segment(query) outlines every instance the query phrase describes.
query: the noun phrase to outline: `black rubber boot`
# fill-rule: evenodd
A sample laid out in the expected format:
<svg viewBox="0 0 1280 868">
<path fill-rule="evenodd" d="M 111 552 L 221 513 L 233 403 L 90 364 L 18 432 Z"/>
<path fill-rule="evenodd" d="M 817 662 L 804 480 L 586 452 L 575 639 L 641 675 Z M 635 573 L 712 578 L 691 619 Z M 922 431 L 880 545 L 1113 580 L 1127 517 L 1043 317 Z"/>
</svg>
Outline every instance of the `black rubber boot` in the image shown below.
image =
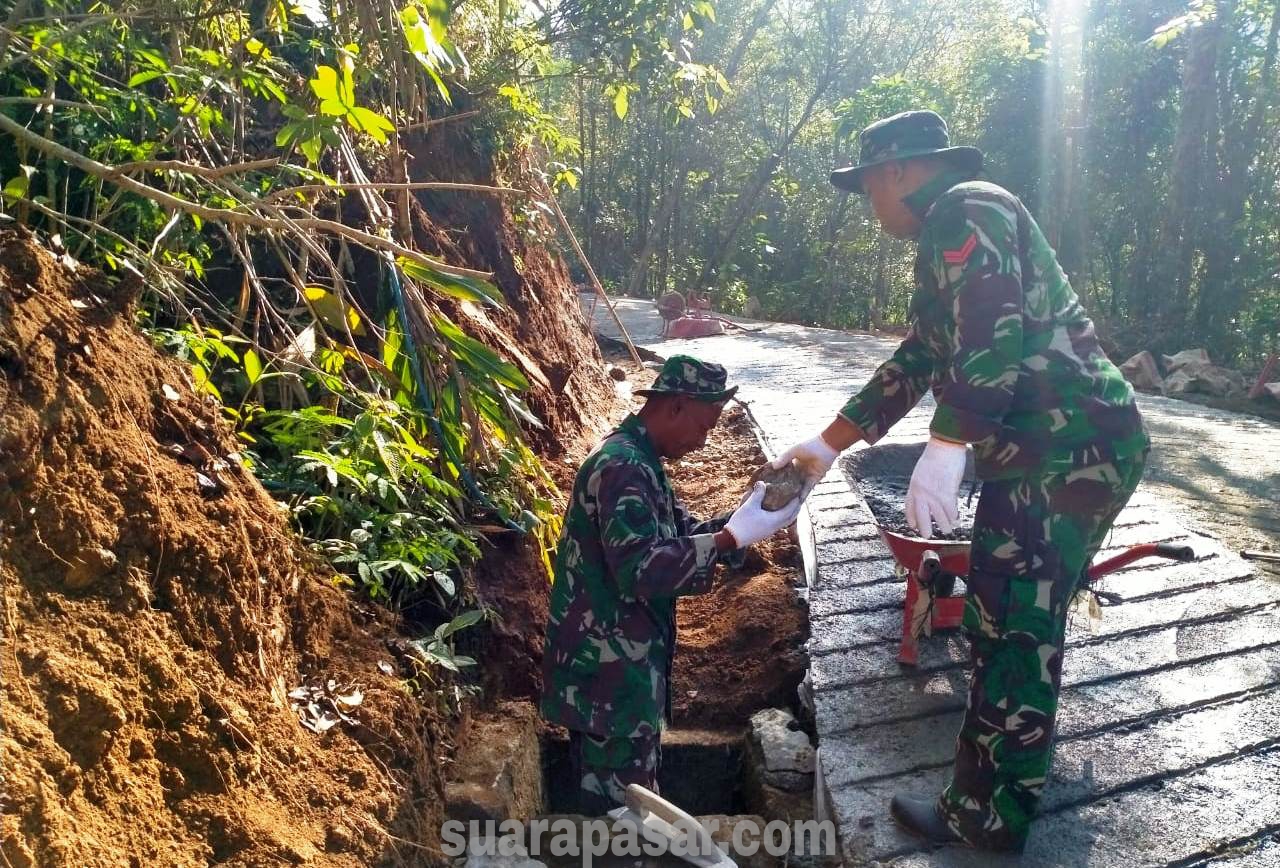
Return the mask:
<svg viewBox="0 0 1280 868">
<path fill-rule="evenodd" d="M 952 831 L 938 809 L 937 798 L 924 797 L 900 793 L 894 795 L 891 801 L 890 811 L 893 819 L 906 830 L 924 839 L 933 845 L 960 844 L 964 843 L 963 839 Z"/>
</svg>

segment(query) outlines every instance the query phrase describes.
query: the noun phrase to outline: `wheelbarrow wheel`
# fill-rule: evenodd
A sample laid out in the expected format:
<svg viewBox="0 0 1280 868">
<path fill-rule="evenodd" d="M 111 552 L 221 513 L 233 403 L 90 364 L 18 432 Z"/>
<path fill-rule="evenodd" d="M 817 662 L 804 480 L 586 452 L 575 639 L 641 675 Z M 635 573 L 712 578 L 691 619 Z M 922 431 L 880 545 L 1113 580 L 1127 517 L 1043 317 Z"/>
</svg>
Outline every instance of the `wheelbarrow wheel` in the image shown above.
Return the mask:
<svg viewBox="0 0 1280 868">
<path fill-rule="evenodd" d="M 955 589 L 956 575 L 952 573 L 942 573 L 935 578 L 934 583 L 934 590 L 935 596 L 942 597 L 948 597 L 952 595 Z"/>
</svg>

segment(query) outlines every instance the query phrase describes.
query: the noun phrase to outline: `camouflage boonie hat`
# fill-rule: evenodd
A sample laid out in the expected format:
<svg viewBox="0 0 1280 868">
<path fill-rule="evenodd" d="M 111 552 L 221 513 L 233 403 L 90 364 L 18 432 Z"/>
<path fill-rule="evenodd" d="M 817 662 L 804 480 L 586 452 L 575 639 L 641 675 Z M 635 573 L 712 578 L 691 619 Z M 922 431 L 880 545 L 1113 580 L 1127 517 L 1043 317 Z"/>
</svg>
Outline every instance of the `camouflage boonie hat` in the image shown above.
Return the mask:
<svg viewBox="0 0 1280 868">
<path fill-rule="evenodd" d="M 646 397 L 662 395 L 685 395 L 713 403 L 724 401 L 736 394 L 737 386 L 726 388 L 727 373 L 724 367 L 717 364 L 704 362 L 688 355 L 674 355 L 667 359 L 658 375 L 650 388 L 635 390 L 633 394 Z"/>
<path fill-rule="evenodd" d="M 836 170 L 831 174 L 831 183 L 838 188 L 863 194 L 863 175 L 867 169 L 886 162 L 913 157 L 934 155 L 945 159 L 958 168 L 977 175 L 983 167 L 983 153 L 976 148 L 965 146 L 950 147 L 947 124 L 935 111 L 916 110 L 901 113 L 871 124 L 860 133 L 860 157 L 857 165 Z"/>
</svg>

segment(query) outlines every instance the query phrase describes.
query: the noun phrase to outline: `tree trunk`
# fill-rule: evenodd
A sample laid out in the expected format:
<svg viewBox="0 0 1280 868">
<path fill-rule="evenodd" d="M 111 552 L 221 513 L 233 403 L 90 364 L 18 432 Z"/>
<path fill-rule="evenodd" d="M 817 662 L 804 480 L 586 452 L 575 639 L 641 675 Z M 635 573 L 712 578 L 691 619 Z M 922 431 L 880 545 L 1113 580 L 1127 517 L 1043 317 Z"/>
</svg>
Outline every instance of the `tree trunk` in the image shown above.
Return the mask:
<svg viewBox="0 0 1280 868">
<path fill-rule="evenodd" d="M 1178 127 L 1175 135 L 1172 174 L 1165 217 L 1146 277 L 1148 294 L 1154 297 L 1160 331 L 1156 337 L 1158 346 L 1176 351 L 1185 339 L 1188 308 L 1197 232 L 1203 224 L 1197 213 L 1208 183 L 1209 151 L 1217 131 L 1217 61 L 1222 34 L 1221 21 L 1214 19 L 1189 30 L 1183 68 Z"/>
<path fill-rule="evenodd" d="M 639 248 L 627 286 L 627 295 L 637 295 L 646 282 L 651 257 L 656 249 L 661 234 L 660 229 L 671 219 L 690 167 L 681 143 L 689 137 L 678 134 L 674 137 L 671 163 L 677 167 L 674 174 L 673 185 L 664 191 L 657 210 L 657 215 Z M 765 0 L 734 47 L 724 72 L 726 80 L 731 83 L 739 69 L 748 47 L 765 23 L 777 0 Z M 689 126 L 693 127 L 696 122 L 690 122 Z"/>
<path fill-rule="evenodd" d="M 1243 218 L 1250 191 L 1249 172 L 1263 144 L 1262 127 L 1272 101 L 1280 26 L 1280 0 L 1273 10 L 1262 64 L 1252 99 L 1247 96 L 1233 100 L 1238 113 L 1248 112 L 1243 123 L 1224 130 L 1218 182 L 1210 192 L 1216 194 L 1217 201 L 1210 220 L 1206 221 L 1203 243 L 1204 271 L 1196 307 L 1196 335 L 1228 355 L 1235 353 L 1229 324 L 1239 314 L 1244 302 L 1243 288 L 1234 274 L 1239 245 L 1236 232 Z"/>
</svg>

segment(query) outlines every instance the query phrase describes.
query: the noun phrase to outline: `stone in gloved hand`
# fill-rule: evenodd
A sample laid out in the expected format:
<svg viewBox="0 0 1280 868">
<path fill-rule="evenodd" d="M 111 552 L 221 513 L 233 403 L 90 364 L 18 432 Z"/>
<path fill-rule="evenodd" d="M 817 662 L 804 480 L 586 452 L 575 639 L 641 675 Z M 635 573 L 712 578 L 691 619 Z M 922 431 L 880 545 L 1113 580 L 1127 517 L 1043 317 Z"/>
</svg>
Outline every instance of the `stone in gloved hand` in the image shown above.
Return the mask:
<svg viewBox="0 0 1280 868">
<path fill-rule="evenodd" d="M 767 511 L 776 511 L 790 504 L 803 490 L 806 480 L 798 464 L 793 461 L 781 468 L 775 468 L 768 463 L 756 471 L 750 479 L 750 486 L 760 481 L 766 482 L 766 491 L 761 504 L 762 508 Z"/>
</svg>

